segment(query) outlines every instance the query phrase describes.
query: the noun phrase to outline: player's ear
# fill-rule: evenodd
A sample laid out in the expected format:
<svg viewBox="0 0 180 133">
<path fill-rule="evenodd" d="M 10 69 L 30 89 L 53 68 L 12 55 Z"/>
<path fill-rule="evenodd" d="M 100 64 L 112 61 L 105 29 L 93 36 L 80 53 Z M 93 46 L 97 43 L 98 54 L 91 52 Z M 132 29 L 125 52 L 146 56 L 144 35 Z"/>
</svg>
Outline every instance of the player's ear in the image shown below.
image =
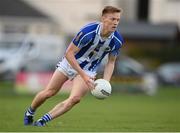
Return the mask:
<svg viewBox="0 0 180 133">
<path fill-rule="evenodd" d="M 102 17 L 101 15 L 101 22 L 104 22 L 105 18 L 104 14 Z"/>
<path fill-rule="evenodd" d="M 103 21 L 103 17 L 102 15 L 100 19 L 101 21 L 102 23 Z"/>
</svg>

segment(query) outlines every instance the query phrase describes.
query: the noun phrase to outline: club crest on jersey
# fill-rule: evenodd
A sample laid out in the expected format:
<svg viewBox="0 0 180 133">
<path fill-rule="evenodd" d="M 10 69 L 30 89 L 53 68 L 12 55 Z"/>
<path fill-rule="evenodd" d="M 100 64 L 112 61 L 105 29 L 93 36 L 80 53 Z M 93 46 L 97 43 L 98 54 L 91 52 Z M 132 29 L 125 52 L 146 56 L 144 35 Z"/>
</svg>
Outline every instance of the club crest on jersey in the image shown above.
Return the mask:
<svg viewBox="0 0 180 133">
<path fill-rule="evenodd" d="M 105 50 L 107 52 L 111 51 L 111 48 L 110 47 L 106 47 Z"/>
</svg>

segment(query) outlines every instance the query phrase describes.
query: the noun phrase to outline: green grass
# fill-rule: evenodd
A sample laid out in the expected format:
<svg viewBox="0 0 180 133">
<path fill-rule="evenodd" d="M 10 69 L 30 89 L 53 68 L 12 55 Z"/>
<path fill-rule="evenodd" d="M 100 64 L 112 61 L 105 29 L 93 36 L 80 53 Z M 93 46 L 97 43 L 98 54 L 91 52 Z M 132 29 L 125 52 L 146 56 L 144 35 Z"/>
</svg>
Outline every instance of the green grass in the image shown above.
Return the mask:
<svg viewBox="0 0 180 133">
<path fill-rule="evenodd" d="M 69 112 L 62 116 L 50 122 L 47 127 L 39 128 L 41 127 L 25 126 L 23 124 L 23 117 L 25 108 L 29 106 L 34 96 L 24 95 L 15 95 L 14 93 L 10 93 L 0 89 L 0 131 L 3 132 L 13 131 L 20 132 L 44 131 L 49 132 L 80 132 L 82 131 L 87 132 L 91 131 L 104 132 L 127 132 L 125 131 L 132 132 L 147 132 L 151 131 L 156 132 L 169 132 L 180 131 L 180 89 L 170 88 L 161 88 L 156 96 L 147 96 L 143 94 L 136 94 L 118 93 L 114 94 L 106 100 L 98 100 L 91 96 L 92 95 L 87 95 L 82 101 Z M 57 95 L 49 100 L 38 109 L 35 119 L 37 119 L 42 115 L 51 109 L 53 106 L 67 97 L 67 95 Z"/>
</svg>

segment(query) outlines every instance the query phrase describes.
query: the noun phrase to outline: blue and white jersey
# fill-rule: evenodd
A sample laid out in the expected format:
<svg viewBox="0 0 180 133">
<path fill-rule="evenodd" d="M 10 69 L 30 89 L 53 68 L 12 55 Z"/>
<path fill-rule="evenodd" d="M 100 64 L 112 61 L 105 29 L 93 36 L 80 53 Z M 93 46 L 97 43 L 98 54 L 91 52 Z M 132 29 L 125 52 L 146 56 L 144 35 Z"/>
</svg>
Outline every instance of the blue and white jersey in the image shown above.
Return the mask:
<svg viewBox="0 0 180 133">
<path fill-rule="evenodd" d="M 100 22 L 93 22 L 95 23 L 91 23 L 83 27 L 74 38 L 72 41 L 80 50 L 75 54 L 75 57 L 79 64 L 82 69 L 94 72 L 96 72 L 97 69 L 102 60 L 105 56 L 106 54 L 110 54 L 114 56 L 116 56 L 118 55 L 120 50 L 119 50 L 124 42 L 122 36 L 116 31 L 111 34 L 108 38 L 104 39 L 100 36 L 102 25 Z"/>
</svg>

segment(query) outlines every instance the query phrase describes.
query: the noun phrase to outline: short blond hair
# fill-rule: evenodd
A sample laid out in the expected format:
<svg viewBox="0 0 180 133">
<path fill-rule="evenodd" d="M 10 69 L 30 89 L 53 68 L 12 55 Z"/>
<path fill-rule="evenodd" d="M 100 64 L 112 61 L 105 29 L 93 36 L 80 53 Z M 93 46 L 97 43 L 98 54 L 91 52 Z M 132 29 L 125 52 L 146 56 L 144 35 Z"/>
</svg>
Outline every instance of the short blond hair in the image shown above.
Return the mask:
<svg viewBox="0 0 180 133">
<path fill-rule="evenodd" d="M 122 11 L 122 9 L 111 6 L 105 6 L 103 10 L 102 11 L 102 16 L 109 13 L 121 13 Z"/>
</svg>

